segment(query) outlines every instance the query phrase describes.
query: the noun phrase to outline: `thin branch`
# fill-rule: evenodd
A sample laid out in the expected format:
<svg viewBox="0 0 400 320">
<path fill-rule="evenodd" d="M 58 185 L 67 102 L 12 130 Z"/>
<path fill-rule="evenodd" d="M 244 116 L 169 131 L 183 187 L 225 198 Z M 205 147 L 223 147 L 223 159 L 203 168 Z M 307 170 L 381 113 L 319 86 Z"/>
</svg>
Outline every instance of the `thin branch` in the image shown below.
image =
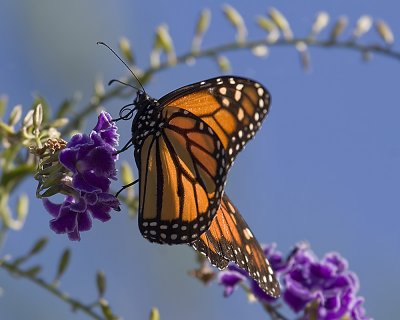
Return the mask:
<svg viewBox="0 0 400 320">
<path fill-rule="evenodd" d="M 140 77 L 140 81 L 144 84 L 150 79 L 152 75 L 161 71 L 179 64 L 183 64 L 192 59 L 215 57 L 225 52 L 239 50 L 247 50 L 259 46 L 265 45 L 269 47 L 295 46 L 299 43 L 303 43 L 310 47 L 333 48 L 346 49 L 363 53 L 367 52 L 379 54 L 400 61 L 400 52 L 394 51 L 389 47 L 384 47 L 377 44 L 362 44 L 352 41 L 316 40 L 312 38 L 297 38 L 289 40 L 283 39 L 276 41 L 270 41 L 264 38 L 259 40 L 250 41 L 243 43 L 233 42 L 213 47 L 195 52 L 190 52 L 177 57 L 174 64 L 172 64 L 166 60 L 156 67 L 149 67 Z M 121 86 L 110 89 L 104 94 L 98 97 L 97 101 L 89 103 L 86 107 L 82 108 L 80 112 L 76 113 L 67 126 L 63 130 L 64 134 L 76 128 L 85 117 L 93 111 L 100 105 L 121 94 L 125 88 Z"/>
<path fill-rule="evenodd" d="M 177 57 L 176 64 L 186 63 L 188 60 L 192 59 L 208 57 L 215 57 L 222 53 L 237 50 L 245 50 L 264 45 L 270 47 L 295 46 L 299 43 L 303 43 L 310 47 L 335 48 L 346 49 L 356 51 L 363 53 L 367 52 L 380 54 L 400 61 L 400 52 L 394 51 L 387 47 L 383 47 L 376 44 L 361 44 L 351 41 L 344 41 L 340 42 L 328 40 L 316 40 L 308 38 L 296 38 L 288 41 L 284 39 L 272 42 L 265 39 L 250 41 L 243 43 L 234 42 L 217 46 L 194 53 L 188 53 Z M 147 78 L 155 73 L 163 70 L 175 65 L 172 65 L 166 61 L 154 68 L 150 68 L 144 73 L 143 77 Z"/>
<path fill-rule="evenodd" d="M 272 320 L 288 320 L 287 318 L 280 313 L 277 309 L 277 308 L 266 302 L 261 302 L 262 305 L 265 311 L 270 315 Z"/>
<path fill-rule="evenodd" d="M 79 310 L 89 316 L 93 319 L 98 320 L 104 320 L 103 317 L 92 310 L 92 306 L 86 305 L 82 303 L 76 299 L 72 298 L 65 293 L 61 291 L 56 287 L 52 285 L 47 283 L 42 279 L 36 276 L 31 274 L 27 271 L 22 270 L 17 266 L 15 264 L 9 263 L 3 260 L 4 261 L 0 261 L 0 268 L 2 268 L 9 272 L 12 275 L 16 275 L 28 279 L 32 282 L 58 297 L 59 298 L 67 303 L 71 306 L 73 310 Z"/>
<path fill-rule="evenodd" d="M 279 307 L 279 305 L 275 306 L 266 301 L 258 300 L 261 304 L 263 308 L 270 316 L 272 320 L 289 320 L 277 310 L 277 307 Z M 240 287 L 249 295 L 253 295 L 252 290 L 246 285 L 242 283 L 241 282 Z"/>
</svg>

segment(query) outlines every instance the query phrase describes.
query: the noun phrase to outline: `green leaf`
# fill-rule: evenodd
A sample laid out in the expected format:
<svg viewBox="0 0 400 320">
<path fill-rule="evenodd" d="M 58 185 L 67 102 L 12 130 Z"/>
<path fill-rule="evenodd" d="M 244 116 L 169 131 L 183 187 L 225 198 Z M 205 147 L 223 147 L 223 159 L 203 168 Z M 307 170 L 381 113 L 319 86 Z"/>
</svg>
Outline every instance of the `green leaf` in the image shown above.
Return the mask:
<svg viewBox="0 0 400 320">
<path fill-rule="evenodd" d="M 132 51 L 130 42 L 127 38 L 123 37 L 122 37 L 119 42 L 119 46 L 120 52 L 121 52 L 124 59 L 128 61 L 128 63 L 132 64 L 136 63 L 135 62 L 134 56 Z"/>
<path fill-rule="evenodd" d="M 56 282 L 60 279 L 67 269 L 68 265 L 69 265 L 70 259 L 71 254 L 70 249 L 66 248 L 63 252 L 60 258 L 58 265 L 57 271 L 54 282 Z"/>
<path fill-rule="evenodd" d="M 18 266 L 25 262 L 26 261 L 34 255 L 38 254 L 39 253 L 44 249 L 48 242 L 48 238 L 44 237 L 43 237 L 38 240 L 35 243 L 27 254 L 23 256 L 16 258 L 12 264 L 16 266 Z"/>
<path fill-rule="evenodd" d="M 163 24 L 157 27 L 156 33 L 155 44 L 155 48 L 160 48 L 164 50 L 167 54 L 173 52 L 174 50 L 172 39 L 169 33 L 168 26 L 165 24 Z"/>
<path fill-rule="evenodd" d="M 134 181 L 133 171 L 131 167 L 127 161 L 123 161 L 122 165 L 121 166 L 121 179 L 123 184 L 126 185 Z"/>
<path fill-rule="evenodd" d="M 149 318 L 149 320 L 160 320 L 160 314 L 158 309 L 154 307 L 151 310 Z"/>
<path fill-rule="evenodd" d="M 35 172 L 35 166 L 27 164 L 22 164 L 14 169 L 6 172 L 3 172 L 3 175 L 0 181 L 1 186 L 5 187 L 10 193 L 13 189 L 18 183 L 20 181 L 26 177 L 26 176 L 31 175 Z"/>
<path fill-rule="evenodd" d="M 103 314 L 106 320 L 117 320 L 118 318 L 113 314 L 111 309 L 109 305 L 107 300 L 103 299 L 100 299 L 100 306 Z"/>
<path fill-rule="evenodd" d="M 48 242 L 48 238 L 44 237 L 43 237 L 36 241 L 36 242 L 31 249 L 28 254 L 30 256 L 37 254 L 44 249 Z"/>
<path fill-rule="evenodd" d="M 167 24 L 163 24 L 157 27 L 153 51 L 154 57 L 154 58 L 157 56 L 155 55 L 160 49 L 162 50 L 166 53 L 168 62 L 171 65 L 175 65 L 177 61 L 176 60 L 176 56 L 173 41 L 171 37 L 168 28 Z M 155 60 L 153 61 L 157 66 L 157 61 Z"/>
<path fill-rule="evenodd" d="M 1 96 L 0 99 L 0 117 L 1 119 L 4 115 L 7 107 L 7 98 L 5 96 Z"/>
<path fill-rule="evenodd" d="M 228 58 L 225 56 L 220 55 L 220 56 L 217 57 L 217 62 L 221 72 L 224 73 L 226 73 L 230 71 L 231 70 L 231 66 Z"/>
<path fill-rule="evenodd" d="M 244 20 L 238 11 L 233 7 L 227 4 L 223 6 L 223 11 L 225 15 L 229 22 L 233 25 L 236 30 L 236 40 L 240 43 L 241 43 L 245 42 L 247 35 L 247 29 Z"/>
<path fill-rule="evenodd" d="M 25 274 L 31 277 L 34 277 L 42 271 L 42 267 L 38 265 L 36 266 L 34 266 L 25 271 Z"/>
<path fill-rule="evenodd" d="M 56 114 L 56 118 L 61 118 L 67 115 L 69 115 L 76 103 L 76 100 L 74 99 L 67 99 L 65 100 L 64 100 L 58 109 Z"/>
<path fill-rule="evenodd" d="M 59 128 L 63 127 L 69 123 L 69 119 L 67 118 L 60 118 L 56 119 L 49 124 L 50 127 L 55 128 Z"/>
<path fill-rule="evenodd" d="M 48 103 L 45 99 L 45 98 L 39 95 L 35 96 L 32 108 L 34 110 L 40 103 L 42 106 L 42 122 L 47 123 L 49 120 L 51 109 Z"/>
<path fill-rule="evenodd" d="M 49 188 L 42 193 L 38 193 L 35 195 L 39 198 L 43 198 L 50 197 L 61 192 L 62 191 L 62 187 L 58 185 L 57 186 L 53 186 Z M 42 191 L 41 189 L 40 191 Z"/>
<path fill-rule="evenodd" d="M 153 72 L 147 72 L 143 74 L 139 79 L 143 86 L 144 86 L 151 80 L 153 76 Z"/>
<path fill-rule="evenodd" d="M 16 208 L 17 216 L 17 220 L 22 223 L 24 222 L 28 212 L 29 204 L 29 200 L 28 196 L 24 193 L 18 197 L 18 199 Z"/>
<path fill-rule="evenodd" d="M 99 296 L 99 297 L 103 297 L 105 293 L 106 287 L 106 278 L 104 273 L 100 271 L 98 271 L 96 275 L 96 280 L 97 288 Z"/>
<path fill-rule="evenodd" d="M 128 208 L 128 213 L 130 217 L 135 217 L 137 215 L 138 209 L 138 199 L 136 198 L 132 198 L 134 199 L 128 199 L 128 202 L 127 200 L 126 204 Z"/>
<path fill-rule="evenodd" d="M 28 258 L 28 256 L 22 256 L 24 257 L 20 257 L 16 258 L 12 264 L 12 265 L 17 266 L 18 266 L 25 262 Z"/>
<path fill-rule="evenodd" d="M 22 106 L 20 105 L 16 105 L 12 110 L 10 114 L 8 125 L 13 126 L 17 124 L 21 118 L 22 116 Z"/>
<path fill-rule="evenodd" d="M 197 22 L 194 36 L 192 42 L 192 52 L 196 53 L 200 51 L 201 44 L 205 33 L 208 29 L 210 24 L 211 17 L 211 13 L 209 9 L 204 9 L 200 14 L 199 18 Z"/>
<path fill-rule="evenodd" d="M 43 119 L 43 108 L 42 104 L 39 104 L 35 107 L 33 117 L 33 121 L 34 129 L 39 129 L 41 126 Z"/>
<path fill-rule="evenodd" d="M 204 34 L 207 30 L 210 24 L 211 16 L 211 12 L 209 9 L 205 9 L 201 11 L 196 27 L 196 32 L 195 30 L 196 35 L 200 35 Z"/>
</svg>

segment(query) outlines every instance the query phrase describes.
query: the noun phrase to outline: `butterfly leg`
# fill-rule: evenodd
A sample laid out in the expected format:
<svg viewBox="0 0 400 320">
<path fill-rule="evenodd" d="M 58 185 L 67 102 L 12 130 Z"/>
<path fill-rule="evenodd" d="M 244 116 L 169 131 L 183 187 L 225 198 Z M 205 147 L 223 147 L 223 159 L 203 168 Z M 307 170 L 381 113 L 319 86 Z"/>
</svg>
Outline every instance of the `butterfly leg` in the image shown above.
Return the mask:
<svg viewBox="0 0 400 320">
<path fill-rule="evenodd" d="M 119 197 L 117 196 L 124 190 L 132 186 L 138 182 L 139 180 L 140 179 L 136 179 L 136 180 L 126 185 L 122 186 L 120 190 L 116 193 L 115 197 Z"/>
<path fill-rule="evenodd" d="M 122 149 L 116 151 L 113 155 L 117 155 L 127 150 L 131 147 L 133 146 L 133 142 L 131 138 L 123 147 Z"/>
</svg>

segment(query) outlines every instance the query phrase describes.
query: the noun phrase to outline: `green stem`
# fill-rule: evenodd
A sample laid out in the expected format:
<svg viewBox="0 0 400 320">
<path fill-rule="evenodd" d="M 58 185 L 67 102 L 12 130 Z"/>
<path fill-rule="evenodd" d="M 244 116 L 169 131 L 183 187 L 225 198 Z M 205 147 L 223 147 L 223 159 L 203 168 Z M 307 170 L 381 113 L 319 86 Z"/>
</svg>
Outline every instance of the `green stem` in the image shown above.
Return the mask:
<svg viewBox="0 0 400 320">
<path fill-rule="evenodd" d="M 310 47 L 333 48 L 346 49 L 356 51 L 362 53 L 368 52 L 383 55 L 400 61 L 400 52 L 394 51 L 389 47 L 384 47 L 377 44 L 361 44 L 354 41 L 346 41 L 318 40 L 309 37 L 305 38 L 297 38 L 289 40 L 283 39 L 273 42 L 266 39 L 262 39 L 250 41 L 243 43 L 234 42 L 225 44 L 202 50 L 196 53 L 192 52 L 181 55 L 177 57 L 174 65 L 166 61 L 155 67 L 149 67 L 140 78 L 141 81 L 150 79 L 152 75 L 160 71 L 167 69 L 176 65 L 186 63 L 189 59 L 205 58 L 209 57 L 214 58 L 220 54 L 230 51 L 239 50 L 246 50 L 263 45 L 270 47 L 295 46 L 299 43 L 303 43 Z M 119 86 L 108 90 L 105 94 L 99 97 L 96 103 L 90 103 L 74 116 L 62 132 L 64 134 L 77 127 L 84 117 L 91 113 L 97 108 L 99 104 L 103 104 L 109 100 L 121 94 L 126 87 Z"/>
<path fill-rule="evenodd" d="M 184 63 L 191 59 L 210 57 L 214 58 L 222 53 L 235 50 L 247 50 L 255 47 L 264 45 L 270 47 L 295 46 L 300 43 L 303 43 L 310 47 L 335 48 L 346 49 L 360 52 L 361 53 L 369 52 L 384 55 L 400 61 L 400 52 L 393 51 L 388 47 L 384 47 L 374 44 L 362 44 L 352 41 L 346 41 L 338 42 L 330 40 L 317 40 L 310 38 L 297 38 L 290 40 L 286 40 L 284 39 L 272 42 L 265 39 L 250 41 L 243 43 L 234 42 L 213 47 L 213 48 L 206 49 L 197 53 L 188 53 L 177 57 L 176 64 Z M 150 68 L 144 73 L 143 77 L 147 78 L 155 73 L 173 66 L 167 60 L 156 67 Z"/>
<path fill-rule="evenodd" d="M 263 308 L 270 316 L 272 320 L 288 320 L 287 318 L 280 313 L 276 308 L 280 306 L 274 306 L 269 303 L 268 302 L 259 300 Z M 242 283 L 240 285 L 243 290 L 248 294 L 254 295 L 253 294 L 250 288 L 246 285 Z"/>
<path fill-rule="evenodd" d="M 270 304 L 266 302 L 261 302 L 262 305 L 265 311 L 270 315 L 272 320 L 287 320 L 287 318 L 282 315 L 275 307 Z"/>
<path fill-rule="evenodd" d="M 0 261 L 0 267 L 8 271 L 12 275 L 16 275 L 28 279 L 32 282 L 58 297 L 63 301 L 67 303 L 71 306 L 73 310 L 79 310 L 89 316 L 93 319 L 100 320 L 105 320 L 100 315 L 93 311 L 91 306 L 86 305 L 75 299 L 70 297 L 65 293 L 61 291 L 56 287 L 52 285 L 47 283 L 42 279 L 30 274 L 26 271 L 22 270 L 17 266 L 11 263 L 9 263 L 3 260 L 4 261 Z"/>
<path fill-rule="evenodd" d="M 3 223 L 5 222 L 3 222 L 0 228 L 0 250 L 3 249 L 5 241 L 7 235 L 7 231 L 9 230 L 5 224 Z M 1 263 L 0 265 L 1 267 Z"/>
</svg>

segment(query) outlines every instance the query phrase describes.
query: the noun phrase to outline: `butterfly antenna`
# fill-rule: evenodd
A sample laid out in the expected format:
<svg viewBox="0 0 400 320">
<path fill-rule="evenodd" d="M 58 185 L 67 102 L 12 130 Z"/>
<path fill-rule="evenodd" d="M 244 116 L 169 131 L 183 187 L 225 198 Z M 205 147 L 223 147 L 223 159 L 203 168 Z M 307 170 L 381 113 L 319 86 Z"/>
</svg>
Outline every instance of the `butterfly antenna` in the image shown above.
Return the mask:
<svg viewBox="0 0 400 320">
<path fill-rule="evenodd" d="M 100 41 L 96 43 L 99 45 L 102 45 L 106 47 L 122 62 L 131 73 L 137 81 L 145 93 L 147 93 L 146 92 L 143 86 L 140 81 L 127 64 L 110 46 L 103 42 Z"/>
<path fill-rule="evenodd" d="M 136 90 L 138 90 L 138 88 L 130 84 L 117 79 L 113 79 L 108 82 L 109 87 L 112 83 L 116 82 L 126 86 L 128 86 Z"/>
</svg>

